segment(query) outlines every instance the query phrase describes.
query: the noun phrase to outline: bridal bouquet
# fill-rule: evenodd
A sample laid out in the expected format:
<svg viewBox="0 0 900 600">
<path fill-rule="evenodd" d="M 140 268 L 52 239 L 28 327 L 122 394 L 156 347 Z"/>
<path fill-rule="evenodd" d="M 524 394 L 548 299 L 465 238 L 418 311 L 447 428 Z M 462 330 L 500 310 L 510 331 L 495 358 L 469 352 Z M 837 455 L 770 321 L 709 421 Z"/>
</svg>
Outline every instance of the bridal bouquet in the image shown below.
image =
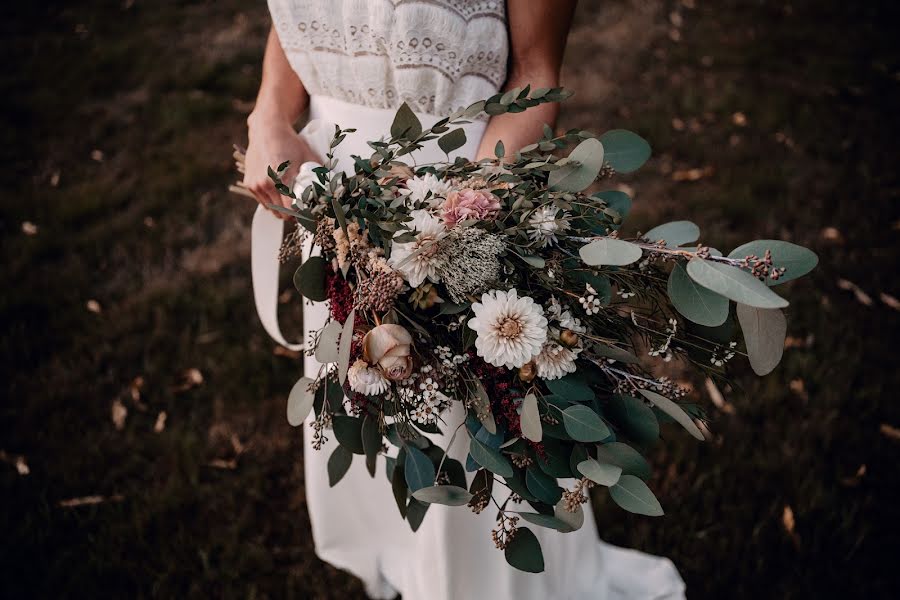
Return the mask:
<svg viewBox="0 0 900 600">
<path fill-rule="evenodd" d="M 514 567 L 535 573 L 544 569 L 538 538 L 523 523 L 570 533 L 581 525 L 588 489 L 600 485 L 622 509 L 649 516 L 664 514 L 647 483 L 651 469 L 642 455 L 658 441 L 661 427 L 671 421 L 702 441 L 703 409 L 685 401 L 686 391 L 665 377 L 656 377 L 653 363 L 677 360 L 709 374 L 719 373 L 734 356 L 746 353 L 756 374 L 768 374 L 780 360 L 786 327 L 782 310 L 788 303 L 772 288 L 810 272 L 818 261 L 811 251 L 787 242 L 757 239 L 725 254 L 699 242 L 699 228 L 690 221 L 670 222 L 633 236 L 619 232 L 630 206 L 629 196 L 618 190 L 593 191 L 596 183 L 638 169 L 650 156 L 649 144 L 633 133 L 617 129 L 600 135 L 576 129 L 557 136 L 548 126 L 541 139 L 508 157 L 499 142 L 492 160 L 412 164 L 409 154 L 434 141 L 448 155 L 466 142 L 461 124 L 483 112 L 494 116 L 565 98 L 564 89 L 524 89 L 494 96 L 424 128 L 406 104 L 399 109 L 386 139 L 369 142 L 371 155 L 356 157 L 350 174 L 334 170 L 333 151 L 351 130 L 336 128 L 327 161 L 290 189 L 280 180 L 288 164 L 269 171 L 280 192 L 294 199 L 292 210 L 274 207 L 295 217 L 300 235 L 292 236 L 295 245 L 310 237 L 313 251 L 297 270 L 293 281 L 304 299 L 329 302 L 330 318 L 308 341 L 321 369 L 302 378 L 291 391 L 286 412 L 291 425 L 299 425 L 314 410 L 312 443 L 318 450 L 331 435 L 339 443 L 327 462 L 331 486 L 338 482 L 358 454 L 374 478 L 378 454 L 388 455 L 386 473 L 401 514 L 415 531 L 431 504 L 465 506 L 474 512 L 497 511 L 493 540 Z M 466 439 L 469 452 L 463 463 L 450 457 L 447 448 Z M 743 332 L 744 346 L 731 337 L 735 316 Z M 440 432 L 448 447 L 434 445 Z"/>
</svg>

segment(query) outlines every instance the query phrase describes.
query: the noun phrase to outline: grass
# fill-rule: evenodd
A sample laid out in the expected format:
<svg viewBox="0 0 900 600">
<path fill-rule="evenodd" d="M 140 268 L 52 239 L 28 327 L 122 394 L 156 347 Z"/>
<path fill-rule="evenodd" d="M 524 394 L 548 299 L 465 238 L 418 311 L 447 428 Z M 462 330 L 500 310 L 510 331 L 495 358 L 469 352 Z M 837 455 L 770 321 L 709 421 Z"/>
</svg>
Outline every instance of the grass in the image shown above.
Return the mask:
<svg viewBox="0 0 900 600">
<path fill-rule="evenodd" d="M 4 256 L 0 369 L 7 393 L 0 409 L 1 597 L 363 597 L 359 583 L 315 558 L 305 513 L 300 436 L 283 418 L 284 399 L 299 370 L 297 359 L 276 354 L 255 318 L 249 293 L 249 204 L 225 192 L 231 173 L 230 143 L 244 139 L 245 106 L 253 99 L 267 24 L 264 2 L 251 6 L 235 0 L 147 3 L 98 1 L 40 3 L 0 9 L 7 69 L 0 73 L 2 115 L 0 241 Z M 890 597 L 899 582 L 896 573 L 900 441 L 881 433 L 882 424 L 900 426 L 900 407 L 892 398 L 900 383 L 894 346 L 900 317 L 878 294 L 900 295 L 896 280 L 898 221 L 896 153 L 899 56 L 892 44 L 890 26 L 900 15 L 894 3 L 777 2 L 644 2 L 581 2 L 564 69 L 564 82 L 578 94 L 563 107 L 562 127 L 634 129 L 653 142 L 656 158 L 639 174 L 623 181 L 635 190 L 634 230 L 684 216 L 700 223 L 706 242 L 726 250 L 750 238 L 781 237 L 815 248 L 822 264 L 808 280 L 790 284 L 789 334 L 796 342 L 777 371 L 763 380 L 739 368 L 726 412 L 712 407 L 697 380 L 698 397 L 713 415 L 714 440 L 700 445 L 670 429 L 655 456 L 655 487 L 668 516 L 655 520 L 627 515 L 601 496 L 595 499 L 601 536 L 609 541 L 672 557 L 694 598 Z M 850 279 L 870 296 L 869 306 L 837 284 Z M 674 181 L 677 171 L 710 167 L 698 181 Z M 98 504 L 64 508 L 61 501 L 102 495 Z M 121 430 L 110 419 L 114 401 L 128 410 Z M 201 385 L 183 386 L 189 368 L 202 372 Z M 31 472 L 20 476 L 13 464 L 22 455 Z M 785 506 L 795 515 L 793 533 L 784 525 Z M 22 233 L 25 221 L 38 225 L 36 236 Z M 162 432 L 153 432 L 161 411 L 167 416 Z M 89 299 L 101 304 L 100 314 L 85 309 Z M 839 230 L 840 240 L 822 234 L 827 226 Z M 145 382 L 133 396 L 135 377 Z"/>
</svg>

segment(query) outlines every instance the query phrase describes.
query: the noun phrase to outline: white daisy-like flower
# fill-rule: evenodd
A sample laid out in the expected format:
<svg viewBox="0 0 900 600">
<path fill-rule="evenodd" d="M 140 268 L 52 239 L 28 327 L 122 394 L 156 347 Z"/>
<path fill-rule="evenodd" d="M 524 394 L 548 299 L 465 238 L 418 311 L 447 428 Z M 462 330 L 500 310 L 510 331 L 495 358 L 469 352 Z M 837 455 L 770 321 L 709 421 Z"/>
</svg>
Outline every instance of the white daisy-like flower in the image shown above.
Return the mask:
<svg viewBox="0 0 900 600">
<path fill-rule="evenodd" d="M 435 283 L 441 281 L 437 269 L 438 240 L 447 232 L 443 221 L 431 215 L 425 210 L 415 210 L 410 213 L 414 220 L 409 224 L 412 229 L 418 232 L 414 241 L 405 243 L 394 243 L 388 264 L 401 273 L 410 286 L 415 288 L 422 284 L 426 278 Z"/>
<path fill-rule="evenodd" d="M 547 205 L 538 209 L 530 216 L 528 221 L 529 227 L 528 235 L 531 240 L 537 243 L 539 247 L 545 247 L 556 244 L 558 241 L 557 234 L 565 231 L 569 229 L 568 219 L 570 214 L 551 205 Z"/>
<path fill-rule="evenodd" d="M 389 382 L 377 368 L 371 366 L 363 360 L 357 359 L 348 371 L 347 376 L 350 387 L 353 391 L 367 395 L 378 395 L 384 393 L 389 388 Z"/>
<path fill-rule="evenodd" d="M 410 178 L 406 181 L 406 188 L 399 188 L 399 192 L 406 197 L 409 203 L 413 203 L 425 201 L 430 191 L 431 195 L 428 199 L 429 204 L 433 205 L 437 203 L 437 199 L 443 200 L 451 189 L 450 184 L 443 180 L 438 179 L 435 175 L 428 173 L 423 176 L 417 176 Z"/>
<path fill-rule="evenodd" d="M 567 374 L 575 372 L 576 368 L 575 360 L 577 354 L 572 350 L 561 345 L 555 342 L 548 342 L 543 345 L 541 352 L 533 359 L 537 370 L 537 376 L 545 380 L 552 380 L 561 378 Z"/>
<path fill-rule="evenodd" d="M 547 337 L 547 320 L 544 315 L 543 308 L 527 296 L 519 297 L 517 290 L 513 289 L 508 292 L 493 290 L 482 295 L 481 302 L 474 303 L 471 307 L 476 316 L 468 321 L 468 326 L 477 332 L 475 344 L 478 355 L 491 365 L 509 368 L 517 368 L 527 363 L 540 352 Z"/>
</svg>

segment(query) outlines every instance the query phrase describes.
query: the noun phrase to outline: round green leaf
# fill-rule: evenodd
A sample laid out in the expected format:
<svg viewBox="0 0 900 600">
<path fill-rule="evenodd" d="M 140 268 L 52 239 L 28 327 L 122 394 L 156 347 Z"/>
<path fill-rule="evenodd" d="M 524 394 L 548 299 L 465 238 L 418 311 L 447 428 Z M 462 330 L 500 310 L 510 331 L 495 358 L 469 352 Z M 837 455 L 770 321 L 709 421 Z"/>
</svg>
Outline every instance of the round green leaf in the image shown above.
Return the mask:
<svg viewBox="0 0 900 600">
<path fill-rule="evenodd" d="M 597 447 L 597 462 L 612 464 L 620 467 L 624 474 L 634 475 L 642 479 L 648 479 L 652 473 L 649 465 L 644 457 L 633 448 L 625 443 L 619 442 L 610 442 Z"/>
<path fill-rule="evenodd" d="M 730 265 L 694 258 L 687 263 L 687 274 L 698 284 L 737 302 L 760 308 L 782 308 L 787 306 L 788 302 L 770 290 L 765 284 L 748 272 Z"/>
<path fill-rule="evenodd" d="M 554 516 L 537 513 L 523 512 L 518 514 L 521 518 L 530 523 L 538 526 L 556 530 L 562 533 L 569 533 L 575 530 L 571 524 Z"/>
<path fill-rule="evenodd" d="M 537 400 L 535 394 L 529 393 L 524 398 L 522 404 L 520 418 L 520 425 L 523 436 L 527 439 L 534 442 L 540 442 L 542 439 L 542 427 Z"/>
<path fill-rule="evenodd" d="M 350 451 L 343 446 L 338 445 L 329 458 L 327 465 L 327 469 L 330 487 L 334 487 L 343 477 L 351 466 L 353 455 Z"/>
<path fill-rule="evenodd" d="M 664 240 L 667 247 L 673 248 L 688 243 L 698 241 L 700 234 L 699 226 L 689 221 L 674 221 L 657 226 L 646 233 L 643 237 L 653 243 Z"/>
<path fill-rule="evenodd" d="M 579 249 L 579 254 L 586 265 L 597 266 L 603 265 L 614 266 L 621 266 L 628 265 L 637 261 L 642 257 L 643 251 L 639 246 L 626 241 L 610 238 L 601 238 L 587 244 Z"/>
<path fill-rule="evenodd" d="M 411 141 L 423 133 L 421 123 L 407 103 L 405 101 L 399 108 L 392 123 L 390 130 L 391 134 L 394 138 L 405 138 Z"/>
<path fill-rule="evenodd" d="M 588 407 L 583 405 L 573 405 L 564 410 L 562 414 L 564 427 L 573 440 L 584 442 L 593 442 L 602 440 L 608 437 L 611 433 L 608 427 L 594 411 Z"/>
<path fill-rule="evenodd" d="M 738 304 L 736 312 L 743 334 L 750 364 L 756 374 L 762 376 L 771 372 L 779 363 L 783 354 L 787 325 L 784 315 L 780 309 L 761 309 Z"/>
<path fill-rule="evenodd" d="M 325 288 L 325 273 L 327 262 L 325 258 L 321 256 L 313 256 L 307 258 L 296 271 L 293 278 L 293 283 L 302 296 L 313 301 L 323 301 L 327 299 L 327 294 Z"/>
<path fill-rule="evenodd" d="M 459 506 L 467 504 L 473 496 L 466 490 L 460 487 L 452 485 L 439 485 L 421 488 L 413 492 L 413 497 L 422 502 L 433 504 L 439 504 L 451 506 Z"/>
<path fill-rule="evenodd" d="M 627 216 L 630 211 L 631 205 L 631 199 L 626 193 L 618 190 L 606 190 L 593 194 L 593 196 L 602 200 L 606 203 L 607 207 L 613 210 L 623 219 Z"/>
<path fill-rule="evenodd" d="M 604 146 L 595 138 L 588 138 L 579 143 L 569 156 L 569 162 L 560 168 L 550 172 L 548 182 L 551 190 L 578 192 L 582 191 L 591 185 L 599 174 L 604 162 Z"/>
<path fill-rule="evenodd" d="M 703 435 L 692 419 L 679 405 L 667 398 L 653 391 L 641 388 L 640 393 L 659 409 L 671 417 L 685 428 L 692 436 L 701 441 L 705 440 Z"/>
<path fill-rule="evenodd" d="M 741 245 L 728 254 L 730 258 L 743 258 L 750 255 L 755 255 L 762 258 L 767 250 L 771 251 L 772 259 L 775 267 L 781 267 L 786 269 L 784 275 L 777 280 L 767 279 L 767 285 L 778 285 L 799 278 L 813 270 L 818 263 L 818 257 L 814 252 L 806 248 L 789 242 L 778 240 L 758 240 Z"/>
<path fill-rule="evenodd" d="M 345 415 L 334 415 L 332 426 L 336 438 L 339 444 L 345 447 L 354 454 L 363 454 L 365 453 L 362 441 L 362 419 Z"/>
<path fill-rule="evenodd" d="M 679 313 L 692 322 L 709 327 L 717 327 L 727 320 L 729 313 L 729 302 L 727 298 L 694 282 L 681 264 L 676 264 L 670 274 L 668 281 L 668 293 L 673 305 Z"/>
<path fill-rule="evenodd" d="M 473 460 L 483 467 L 499 476 L 506 478 L 513 476 L 513 469 L 508 459 L 500 453 L 474 437 L 470 437 L 470 443 L 469 452 Z"/>
<path fill-rule="evenodd" d="M 622 468 L 616 465 L 598 462 L 597 460 L 591 458 L 578 464 L 578 468 L 579 472 L 592 481 L 601 485 L 609 487 L 617 484 L 623 472 Z"/>
<path fill-rule="evenodd" d="M 566 507 L 565 500 L 561 499 L 554 508 L 554 516 L 568 525 L 571 529 L 573 531 L 580 529 L 584 522 L 584 512 L 581 505 L 579 504 L 574 512 L 570 512 Z"/>
<path fill-rule="evenodd" d="M 339 355 L 339 347 L 338 343 L 342 330 L 342 324 L 336 321 L 331 321 L 321 332 L 315 350 L 315 357 L 318 362 L 323 363 L 330 363 L 337 362 Z"/>
<path fill-rule="evenodd" d="M 610 496 L 621 508 L 633 513 L 649 516 L 662 516 L 664 512 L 656 497 L 645 483 L 640 479 L 631 475 L 622 475 L 617 484 L 609 488 Z"/>
<path fill-rule="evenodd" d="M 457 128 L 444 135 L 438 139 L 438 146 L 448 155 L 452 152 L 464 146 L 467 140 L 464 130 L 461 128 Z"/>
<path fill-rule="evenodd" d="M 615 394 L 610 398 L 609 407 L 609 417 L 617 425 L 623 428 L 629 437 L 643 446 L 653 445 L 659 439 L 659 425 L 655 413 L 642 401 L 627 395 Z"/>
<path fill-rule="evenodd" d="M 310 388 L 315 382 L 311 378 L 305 377 L 301 377 L 292 388 L 289 394 L 287 406 L 287 419 L 290 425 L 295 426 L 301 425 L 309 413 L 312 409 L 315 398 L 315 394 Z"/>
<path fill-rule="evenodd" d="M 630 173 L 635 171 L 643 165 L 649 158 L 651 154 L 651 149 L 647 141 L 632 132 L 620 129 L 608 131 L 599 138 L 605 151 L 605 160 L 619 173 Z"/>
<path fill-rule="evenodd" d="M 431 460 L 419 449 L 411 445 L 406 445 L 406 456 L 404 468 L 406 482 L 409 490 L 414 492 L 423 488 L 432 486 L 435 478 L 435 469 Z"/>
<path fill-rule="evenodd" d="M 544 560 L 540 544 L 533 532 L 529 529 L 525 527 L 519 527 L 504 551 L 507 562 L 513 567 L 522 571 L 534 573 L 539 573 L 544 571 Z"/>
<path fill-rule="evenodd" d="M 556 479 L 548 475 L 536 466 L 529 466 L 526 471 L 526 486 L 531 493 L 542 502 L 552 505 L 556 504 L 560 499 L 562 495 L 562 490 L 557 484 Z"/>
<path fill-rule="evenodd" d="M 595 397 L 595 393 L 585 381 L 579 376 L 570 374 L 561 378 L 553 380 L 549 380 L 545 382 L 547 386 L 554 395 L 564 398 L 567 402 L 591 402 Z"/>
</svg>

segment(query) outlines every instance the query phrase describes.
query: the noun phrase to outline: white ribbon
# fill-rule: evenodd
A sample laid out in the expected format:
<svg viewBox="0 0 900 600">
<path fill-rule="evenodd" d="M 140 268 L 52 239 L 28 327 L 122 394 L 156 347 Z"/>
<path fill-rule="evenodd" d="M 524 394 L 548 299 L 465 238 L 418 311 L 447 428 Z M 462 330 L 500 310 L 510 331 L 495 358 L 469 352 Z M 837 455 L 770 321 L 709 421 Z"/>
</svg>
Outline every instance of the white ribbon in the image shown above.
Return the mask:
<svg viewBox="0 0 900 600">
<path fill-rule="evenodd" d="M 289 343 L 281 332 L 278 317 L 279 275 L 280 270 L 279 253 L 283 239 L 285 221 L 279 218 L 269 210 L 259 204 L 253 217 L 251 229 L 251 270 L 254 298 L 258 315 L 265 330 L 274 341 L 290 350 L 299 351 L 304 349 L 305 345 L 303 339 L 298 343 Z M 333 125 L 317 119 L 309 122 L 300 133 L 315 154 L 322 156 L 327 152 L 331 139 L 329 132 L 333 132 Z M 320 164 L 313 162 L 306 162 L 301 165 L 294 187 L 295 193 L 301 193 L 316 175 L 311 171 Z"/>
</svg>

